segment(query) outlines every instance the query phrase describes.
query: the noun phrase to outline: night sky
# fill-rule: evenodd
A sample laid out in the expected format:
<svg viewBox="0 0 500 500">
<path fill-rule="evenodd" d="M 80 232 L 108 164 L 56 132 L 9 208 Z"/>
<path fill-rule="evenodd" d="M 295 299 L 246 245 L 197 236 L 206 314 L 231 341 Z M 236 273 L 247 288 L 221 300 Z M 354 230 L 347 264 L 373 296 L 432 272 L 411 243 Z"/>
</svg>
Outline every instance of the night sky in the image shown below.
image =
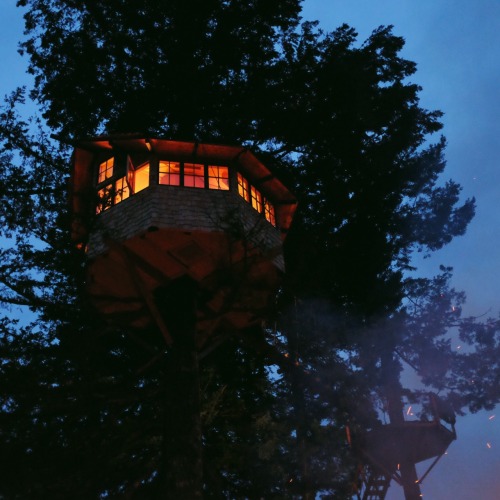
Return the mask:
<svg viewBox="0 0 500 500">
<path fill-rule="evenodd" d="M 418 63 L 416 74 L 410 79 L 422 86 L 421 105 L 427 109 L 444 111 L 442 134 L 448 139 L 447 166 L 442 180 L 454 179 L 462 185 L 464 197 L 476 196 L 477 212 L 465 235 L 456 239 L 444 249 L 427 259 L 418 263 L 420 276 L 437 274 L 440 263 L 454 267 L 454 288 L 466 291 L 468 300 L 464 311 L 466 315 L 484 315 L 497 317 L 500 309 L 500 167 L 500 0 L 305 0 L 304 17 L 318 19 L 325 30 L 331 30 L 345 22 L 357 29 L 361 42 L 379 25 L 394 25 L 394 34 L 405 37 L 406 45 L 401 55 Z M 423 497 L 434 500 L 497 500 L 500 496 L 500 409 L 457 419 L 458 438 L 422 484 Z M 401 487 L 392 483 L 387 500 L 404 499 Z"/>
<path fill-rule="evenodd" d="M 358 30 L 360 42 L 367 38 L 372 30 L 380 25 L 394 25 L 394 33 L 406 39 L 403 56 L 418 63 L 418 70 L 411 80 L 422 86 L 421 105 L 428 109 L 439 109 L 445 112 L 443 133 L 449 141 L 446 156 L 448 163 L 442 181 L 452 178 L 463 186 L 464 197 L 476 196 L 477 214 L 464 237 L 456 238 L 448 247 L 419 263 L 419 275 L 431 275 L 437 273 L 440 263 L 454 267 L 454 287 L 467 292 L 468 302 L 464 312 L 469 315 L 497 316 L 500 309 L 500 212 L 498 208 L 500 201 L 500 0 L 304 0 L 304 19 L 318 19 L 323 30 L 332 30 L 345 22 Z M 459 418 L 457 424 L 458 439 L 422 484 L 423 497 L 434 500 L 495 500 L 500 498 L 500 408 L 495 411 Z M 22 36 L 22 12 L 15 7 L 16 0 L 0 0 L 0 58 L 3 70 L 0 74 L 0 95 L 8 94 L 16 85 L 30 84 L 25 72 L 26 62 L 17 53 L 17 42 Z M 402 489 L 393 483 L 389 491 L 388 500 L 403 499 Z"/>
</svg>

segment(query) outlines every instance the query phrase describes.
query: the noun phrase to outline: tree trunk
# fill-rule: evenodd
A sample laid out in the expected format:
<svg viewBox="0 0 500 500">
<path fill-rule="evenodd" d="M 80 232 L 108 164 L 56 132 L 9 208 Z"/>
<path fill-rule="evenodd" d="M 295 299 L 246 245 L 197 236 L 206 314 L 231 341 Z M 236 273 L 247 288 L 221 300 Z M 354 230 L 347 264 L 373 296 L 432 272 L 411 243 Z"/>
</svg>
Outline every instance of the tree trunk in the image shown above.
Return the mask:
<svg viewBox="0 0 500 500">
<path fill-rule="evenodd" d="M 390 423 L 398 425 L 404 424 L 404 420 L 403 405 L 401 396 L 400 371 L 400 367 L 394 359 L 392 352 L 387 352 L 382 355 L 382 370 L 384 375 L 386 392 L 388 404 L 388 412 Z M 412 461 L 403 461 L 400 464 L 400 472 L 405 496 L 405 500 L 420 500 L 422 497 L 415 465 Z"/>
<path fill-rule="evenodd" d="M 182 279 L 169 286 L 160 299 L 161 309 L 165 316 L 165 321 L 175 341 L 168 351 L 165 387 L 164 425 L 163 448 L 163 477 L 164 499 L 194 500 L 202 498 L 202 434 L 201 429 L 198 357 L 195 344 L 196 320 L 196 284 L 189 279 Z"/>
</svg>

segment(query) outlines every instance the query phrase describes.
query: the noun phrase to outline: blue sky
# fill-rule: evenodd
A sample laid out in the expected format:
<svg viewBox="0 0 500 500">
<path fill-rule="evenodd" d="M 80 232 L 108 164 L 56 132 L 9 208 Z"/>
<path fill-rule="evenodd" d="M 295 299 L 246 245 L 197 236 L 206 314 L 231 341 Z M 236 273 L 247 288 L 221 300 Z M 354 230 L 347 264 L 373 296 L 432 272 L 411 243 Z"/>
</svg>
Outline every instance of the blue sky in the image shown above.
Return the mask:
<svg viewBox="0 0 500 500">
<path fill-rule="evenodd" d="M 475 196 L 477 200 L 477 214 L 465 235 L 456 239 L 446 248 L 419 264 L 420 274 L 430 275 L 436 273 L 440 264 L 451 265 L 454 269 L 454 287 L 467 292 L 468 302 L 465 312 L 471 315 L 489 314 L 496 316 L 500 308 L 500 139 L 500 0 L 305 0 L 304 17 L 318 19 L 325 30 L 331 30 L 344 22 L 356 28 L 362 41 L 379 25 L 394 25 L 394 33 L 406 39 L 403 56 L 418 63 L 418 70 L 411 80 L 422 86 L 421 103 L 425 108 L 443 110 L 444 134 L 448 140 L 447 165 L 443 180 L 452 178 L 463 186 L 464 197 Z M 422 486 L 423 497 L 435 500 L 497 500 L 500 496 L 500 414 L 491 411 L 459 419 L 457 425 L 458 439 L 425 480 Z M 401 499 L 404 495 L 399 486 L 392 484 L 387 500 Z"/>
<path fill-rule="evenodd" d="M 418 71 L 411 80 L 422 86 L 421 103 L 425 108 L 443 110 L 444 134 L 448 141 L 447 157 L 448 163 L 443 180 L 452 178 L 462 184 L 464 197 L 475 196 L 477 200 L 477 214 L 465 236 L 458 238 L 443 250 L 419 264 L 421 274 L 435 274 L 440 264 L 454 266 L 454 287 L 466 291 L 468 298 L 467 314 L 480 315 L 488 312 L 495 317 L 500 309 L 500 164 L 500 125 L 500 0 L 304 0 L 304 18 L 318 19 L 323 30 L 332 30 L 345 22 L 356 28 L 362 41 L 379 25 L 394 24 L 394 33 L 406 38 L 405 57 L 418 63 Z M 422 487 L 424 498 L 439 500 L 495 500 L 500 497 L 500 414 L 492 419 L 493 411 L 459 419 L 457 427 L 458 439 L 426 479 Z M 17 55 L 17 42 L 22 36 L 22 12 L 15 8 L 15 0 L 0 0 L 0 58 L 3 70 L 0 74 L 0 95 L 6 94 L 17 85 L 29 83 L 25 72 L 26 62 Z M 403 498 L 403 493 L 397 485 L 392 485 L 387 499 L 392 500 Z"/>
</svg>

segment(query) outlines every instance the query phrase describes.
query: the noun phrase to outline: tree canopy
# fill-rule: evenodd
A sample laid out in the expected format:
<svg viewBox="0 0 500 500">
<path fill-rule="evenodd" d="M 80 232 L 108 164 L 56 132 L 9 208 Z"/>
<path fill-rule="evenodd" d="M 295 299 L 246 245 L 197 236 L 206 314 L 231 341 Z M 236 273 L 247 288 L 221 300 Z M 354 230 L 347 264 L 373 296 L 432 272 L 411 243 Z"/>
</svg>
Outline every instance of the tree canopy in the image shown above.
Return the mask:
<svg viewBox="0 0 500 500">
<path fill-rule="evenodd" d="M 325 34 L 315 22 L 300 22 L 300 1 L 284 0 L 130 1 L 18 0 L 26 10 L 26 38 L 20 44 L 36 82 L 28 95 L 42 110 L 39 123 L 25 123 L 16 112 L 26 94 L 15 90 L 0 114 L 0 221 L 4 248 L 0 254 L 0 301 L 7 307 L 1 322 L 2 429 L 1 444 L 10 464 L 0 491 L 6 498 L 127 497 L 160 497 L 170 451 L 165 445 L 165 418 L 170 418 L 165 381 L 172 376 L 169 351 L 156 331 L 137 332 L 100 323 L 85 295 L 85 256 L 70 243 L 67 197 L 70 141 L 104 132 L 144 132 L 172 138 L 249 145 L 296 194 L 300 206 L 285 245 L 287 272 L 276 299 L 276 311 L 262 331 L 245 334 L 270 341 L 273 351 L 242 342 L 240 331 L 201 362 L 204 494 L 208 498 L 291 498 L 297 495 L 312 499 L 317 492 L 337 498 L 350 498 L 355 462 L 344 439 L 344 425 L 350 421 L 366 429 L 377 425 L 387 397 L 385 358 L 397 380 L 403 364 L 413 367 L 431 389 L 448 396 L 455 410 L 489 408 L 499 401 L 498 378 L 499 327 L 495 319 L 484 323 L 460 317 L 464 295 L 450 288 L 451 270 L 445 267 L 433 280 L 412 277 L 414 252 L 433 252 L 464 233 L 474 214 L 474 199 L 461 201 L 461 187 L 453 181 L 443 181 L 445 138 L 429 139 L 441 129 L 441 113 L 420 107 L 415 64 L 400 55 L 405 42 L 388 27 L 379 27 L 361 44 L 354 29 L 345 25 Z M 451 351 L 450 338 L 455 329 L 473 347 L 465 355 Z M 33 321 L 18 322 L 19 309 L 34 313 Z M 418 399 L 423 394 L 401 388 L 401 397 Z M 276 373 L 276 355 L 289 359 Z"/>
</svg>

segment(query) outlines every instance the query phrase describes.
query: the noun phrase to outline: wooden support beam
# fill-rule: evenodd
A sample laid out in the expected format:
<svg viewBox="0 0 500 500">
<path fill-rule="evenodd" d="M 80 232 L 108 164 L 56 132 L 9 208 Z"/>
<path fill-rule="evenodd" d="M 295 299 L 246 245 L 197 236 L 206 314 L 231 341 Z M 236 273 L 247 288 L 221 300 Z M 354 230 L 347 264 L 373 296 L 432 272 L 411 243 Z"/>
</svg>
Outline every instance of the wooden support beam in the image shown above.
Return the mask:
<svg viewBox="0 0 500 500">
<path fill-rule="evenodd" d="M 167 345 L 170 346 L 173 344 L 173 339 L 155 302 L 151 292 L 145 286 L 137 270 L 134 260 L 134 255 L 123 245 L 108 237 L 104 240 L 109 248 L 119 254 L 127 264 L 127 269 L 134 285 L 139 295 L 143 298 L 151 316 L 157 325 L 162 334 Z"/>
</svg>

